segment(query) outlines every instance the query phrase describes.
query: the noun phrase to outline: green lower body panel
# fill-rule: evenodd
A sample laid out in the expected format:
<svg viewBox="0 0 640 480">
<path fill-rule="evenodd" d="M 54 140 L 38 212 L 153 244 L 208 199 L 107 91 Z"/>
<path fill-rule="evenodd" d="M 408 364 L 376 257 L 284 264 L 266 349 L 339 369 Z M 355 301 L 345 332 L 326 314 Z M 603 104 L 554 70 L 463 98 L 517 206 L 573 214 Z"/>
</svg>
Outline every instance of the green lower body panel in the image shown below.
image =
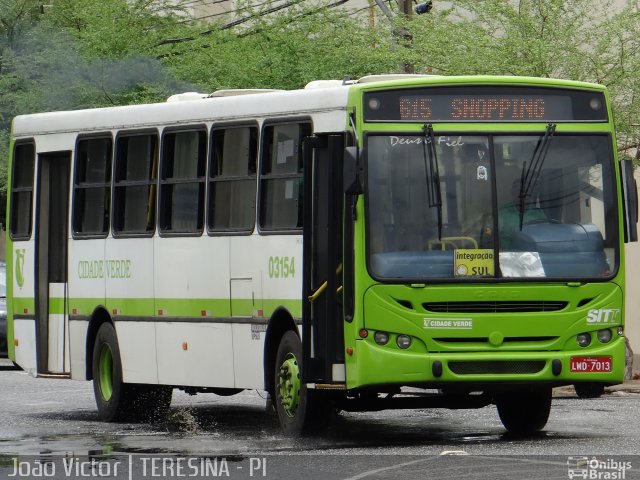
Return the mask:
<svg viewBox="0 0 640 480">
<path fill-rule="evenodd" d="M 431 353 L 404 351 L 381 347 L 369 341 L 357 341 L 353 354 L 347 361 L 347 385 L 349 389 L 387 385 L 437 387 L 447 384 L 502 385 L 528 383 L 542 383 L 560 386 L 580 382 L 602 382 L 612 384 L 620 383 L 624 380 L 625 360 L 625 338 L 617 337 L 608 344 L 586 349 L 579 349 L 568 351 L 521 351 L 442 353 Z"/>
</svg>

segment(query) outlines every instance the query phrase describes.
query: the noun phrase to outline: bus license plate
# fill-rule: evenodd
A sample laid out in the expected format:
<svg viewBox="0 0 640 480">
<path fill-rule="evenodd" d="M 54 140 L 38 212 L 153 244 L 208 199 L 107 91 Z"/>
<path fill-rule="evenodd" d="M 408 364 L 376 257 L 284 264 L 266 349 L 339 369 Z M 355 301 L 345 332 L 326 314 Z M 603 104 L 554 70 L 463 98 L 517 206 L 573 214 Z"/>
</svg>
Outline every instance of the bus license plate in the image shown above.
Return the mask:
<svg viewBox="0 0 640 480">
<path fill-rule="evenodd" d="M 612 372 L 612 361 L 611 357 L 571 357 L 570 364 L 570 372 L 583 372 L 587 373 L 594 372 Z"/>
</svg>

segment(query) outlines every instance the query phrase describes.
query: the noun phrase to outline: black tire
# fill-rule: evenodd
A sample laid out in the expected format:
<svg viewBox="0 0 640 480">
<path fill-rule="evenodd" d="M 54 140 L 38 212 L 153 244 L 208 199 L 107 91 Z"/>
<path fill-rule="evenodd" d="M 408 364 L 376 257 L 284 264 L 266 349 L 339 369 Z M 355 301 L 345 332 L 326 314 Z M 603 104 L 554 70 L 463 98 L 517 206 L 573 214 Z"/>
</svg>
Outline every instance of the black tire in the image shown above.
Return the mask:
<svg viewBox="0 0 640 480">
<path fill-rule="evenodd" d="M 307 389 L 301 378 L 302 366 L 302 346 L 299 338 L 295 332 L 287 331 L 281 338 L 276 357 L 273 382 L 274 388 L 274 399 L 275 407 L 281 428 L 286 435 L 296 436 L 317 431 L 327 426 L 333 407 L 329 398 L 314 390 Z M 283 394 L 287 389 L 290 393 L 287 398 L 283 399 Z M 290 402 L 291 398 L 296 398 L 297 402 Z"/>
<path fill-rule="evenodd" d="M 504 426 L 509 433 L 516 435 L 528 435 L 542 430 L 545 426 L 549 417 L 552 398 L 552 392 L 551 388 L 538 388 L 534 389 L 526 389 L 502 393 L 496 397 L 496 404 L 499 416 Z"/>
<path fill-rule="evenodd" d="M 209 391 L 214 394 L 220 396 L 226 397 L 228 396 L 232 396 L 240 393 L 244 391 L 244 389 L 224 388 L 213 388 Z"/>
<path fill-rule="evenodd" d="M 574 384 L 574 388 L 579 398 L 584 399 L 590 399 L 599 398 L 604 392 L 605 387 L 603 384 L 593 383 L 578 383 Z"/>
<path fill-rule="evenodd" d="M 121 361 L 117 338 L 115 330 L 110 323 L 103 323 L 98 330 L 94 345 L 92 367 L 94 394 L 100 418 L 108 422 L 124 421 L 161 420 L 165 417 L 169 409 L 173 390 L 170 386 L 131 384 L 123 382 Z"/>
</svg>

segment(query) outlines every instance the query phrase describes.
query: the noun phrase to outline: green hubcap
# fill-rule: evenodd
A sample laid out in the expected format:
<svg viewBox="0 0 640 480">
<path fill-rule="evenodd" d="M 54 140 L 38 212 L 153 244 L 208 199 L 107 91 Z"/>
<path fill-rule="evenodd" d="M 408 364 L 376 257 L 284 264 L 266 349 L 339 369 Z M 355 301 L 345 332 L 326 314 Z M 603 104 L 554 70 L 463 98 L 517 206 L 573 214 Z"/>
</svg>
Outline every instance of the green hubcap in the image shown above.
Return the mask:
<svg viewBox="0 0 640 480">
<path fill-rule="evenodd" d="M 296 413 L 300 402 L 300 372 L 298 363 L 294 355 L 289 353 L 281 365 L 278 374 L 278 393 L 281 404 L 285 412 L 289 417 L 293 417 Z"/>
<path fill-rule="evenodd" d="M 113 380 L 112 376 L 113 368 L 113 358 L 111 348 L 107 345 L 103 345 L 101 348 L 99 360 L 99 373 L 98 377 L 99 386 L 102 397 L 105 401 L 109 401 L 111 399 L 113 392 Z"/>
</svg>

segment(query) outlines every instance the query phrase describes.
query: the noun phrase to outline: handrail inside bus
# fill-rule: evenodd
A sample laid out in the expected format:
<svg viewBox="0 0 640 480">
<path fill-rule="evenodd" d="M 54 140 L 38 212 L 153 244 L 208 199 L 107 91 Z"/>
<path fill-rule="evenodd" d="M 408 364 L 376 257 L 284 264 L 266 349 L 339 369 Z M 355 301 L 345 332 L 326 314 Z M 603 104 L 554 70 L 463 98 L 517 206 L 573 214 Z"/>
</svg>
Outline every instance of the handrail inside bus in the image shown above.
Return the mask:
<svg viewBox="0 0 640 480">
<path fill-rule="evenodd" d="M 446 250 L 446 245 L 448 244 L 453 245 L 454 249 L 464 245 L 464 243 L 471 243 L 474 249 L 478 249 L 478 244 L 475 239 L 471 237 L 459 236 L 453 236 L 449 237 L 443 237 L 438 240 L 429 240 L 428 245 L 429 250 L 433 250 L 435 246 L 440 245 L 442 250 Z"/>
<path fill-rule="evenodd" d="M 317 299 L 326 289 L 328 285 L 328 281 L 325 281 L 311 296 L 307 296 L 309 301 L 313 301 Z M 339 275 L 342 271 L 342 263 L 337 267 L 336 271 L 336 275 Z M 342 289 L 342 285 L 340 285 L 336 291 L 336 293 L 339 293 Z"/>
</svg>

